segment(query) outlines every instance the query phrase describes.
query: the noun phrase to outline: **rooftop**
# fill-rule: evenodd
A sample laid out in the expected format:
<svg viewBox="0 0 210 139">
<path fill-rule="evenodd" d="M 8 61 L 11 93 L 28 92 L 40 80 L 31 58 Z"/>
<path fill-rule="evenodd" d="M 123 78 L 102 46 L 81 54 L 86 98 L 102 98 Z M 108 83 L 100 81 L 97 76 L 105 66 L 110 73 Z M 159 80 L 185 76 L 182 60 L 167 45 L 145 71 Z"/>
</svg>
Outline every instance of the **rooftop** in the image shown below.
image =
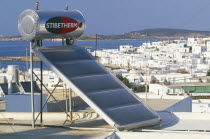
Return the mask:
<svg viewBox="0 0 210 139">
<path fill-rule="evenodd" d="M 1 117 L 0 136 L 3 138 L 18 138 L 16 137 L 23 138 L 43 138 L 47 137 L 54 138 L 95 138 L 93 139 L 100 138 L 104 138 L 114 131 L 101 119 L 93 120 L 88 122 L 84 122 L 81 124 L 77 124 L 77 127 L 80 126 L 81 128 L 75 128 L 61 127 L 58 123 L 62 124 L 62 118 L 58 121 L 54 121 L 52 120 L 43 126 L 36 126 L 36 129 L 31 128 L 30 123 L 32 121 L 21 121 L 9 119 L 3 120 Z M 135 137 L 137 138 L 143 136 L 148 138 L 156 135 L 157 138 L 165 139 L 168 134 L 173 134 L 177 136 L 183 136 L 188 135 L 192 136 L 197 136 L 202 137 L 204 134 L 206 138 L 209 138 L 210 125 L 209 121 L 210 121 L 208 113 L 181 113 L 159 112 L 160 117 L 161 115 L 162 122 L 161 126 L 155 126 L 151 128 L 145 127 L 142 129 L 135 129 L 134 132 L 115 132 L 125 134 L 129 137 Z M 89 127 L 84 129 L 84 126 Z M 124 135 L 122 138 L 126 138 Z"/>
<path fill-rule="evenodd" d="M 210 83 L 200 82 L 184 82 L 182 83 L 174 83 L 176 84 L 171 83 L 170 85 L 166 85 L 166 86 L 171 87 L 177 87 L 190 86 L 210 86 Z"/>
</svg>

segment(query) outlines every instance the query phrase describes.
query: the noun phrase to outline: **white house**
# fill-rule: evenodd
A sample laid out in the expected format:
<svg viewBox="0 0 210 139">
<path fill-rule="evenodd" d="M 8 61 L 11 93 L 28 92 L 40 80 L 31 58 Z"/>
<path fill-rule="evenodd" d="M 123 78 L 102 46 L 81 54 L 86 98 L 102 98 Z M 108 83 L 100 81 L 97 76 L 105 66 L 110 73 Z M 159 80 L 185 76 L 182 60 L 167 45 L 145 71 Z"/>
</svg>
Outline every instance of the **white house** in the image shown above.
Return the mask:
<svg viewBox="0 0 210 139">
<path fill-rule="evenodd" d="M 133 52 L 135 49 L 136 48 L 131 45 L 120 45 L 119 50 L 121 52 Z"/>
</svg>

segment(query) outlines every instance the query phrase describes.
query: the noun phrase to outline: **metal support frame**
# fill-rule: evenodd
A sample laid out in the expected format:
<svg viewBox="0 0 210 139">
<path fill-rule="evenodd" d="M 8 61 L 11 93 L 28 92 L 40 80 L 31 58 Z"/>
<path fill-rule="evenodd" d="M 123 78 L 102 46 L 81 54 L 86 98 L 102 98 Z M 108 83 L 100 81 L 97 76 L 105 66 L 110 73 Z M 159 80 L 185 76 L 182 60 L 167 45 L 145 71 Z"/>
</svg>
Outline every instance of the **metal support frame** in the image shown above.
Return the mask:
<svg viewBox="0 0 210 139">
<path fill-rule="evenodd" d="M 60 79 L 54 88 L 52 92 L 50 92 L 47 88 L 41 81 L 35 73 L 32 74 L 40 81 L 42 85 L 46 90 L 49 94 L 50 95 L 47 99 L 45 103 L 42 107 L 42 111 L 51 97 L 56 101 L 56 103 L 61 110 L 64 111 L 66 111 L 58 104 L 58 100 L 53 96 L 53 94 L 56 89 L 58 85 L 61 81 Z M 36 118 L 35 121 L 37 120 L 41 113 L 39 113 Z M 71 116 L 69 114 L 65 112 L 69 117 Z"/>
<path fill-rule="evenodd" d="M 104 130 L 104 128 L 93 128 L 79 127 L 72 126 L 73 123 L 79 120 L 74 120 L 73 117 L 74 112 L 73 107 L 74 107 L 73 92 L 71 88 L 67 88 L 67 86 L 65 86 L 66 100 L 66 110 L 65 110 L 61 107 L 56 99 L 53 95 L 54 92 L 61 81 L 60 79 L 52 91 L 50 92 L 47 88 L 43 83 L 43 61 L 40 62 L 40 70 L 41 78 L 40 78 L 34 73 L 33 68 L 33 55 L 34 57 L 33 48 L 36 47 L 41 47 L 42 45 L 42 41 L 39 41 L 35 40 L 34 42 L 30 42 L 30 63 L 31 73 L 30 71 L 31 77 L 31 99 L 32 117 L 32 128 L 35 128 L 36 122 L 40 115 L 40 123 L 43 127 L 43 110 L 47 103 L 51 97 L 56 101 L 56 103 L 60 109 L 66 113 L 66 119 L 62 126 L 60 127 L 63 127 L 71 129 L 75 129 L 92 130 Z M 40 90 L 41 90 L 40 99 L 40 111 L 36 117 L 35 118 L 34 101 L 34 88 L 33 90 L 34 84 L 33 86 L 34 77 L 41 83 Z M 46 101 L 43 106 L 43 95 L 42 97 L 43 91 L 43 87 L 49 94 L 49 95 Z M 70 125 L 66 126 L 66 122 L 70 122 Z M 66 40 L 69 41 L 66 45 L 68 45 L 69 42 L 74 43 L 74 41 L 72 41 Z M 64 38 L 62 41 L 62 45 L 64 45 Z M 107 130 L 114 130 L 112 129 L 111 129 L 105 128 Z M 80 117 L 77 113 L 76 116 Z M 89 115 L 89 112 L 85 112 L 88 113 Z"/>
<path fill-rule="evenodd" d="M 30 58 L 31 78 L 31 100 L 32 118 L 32 127 L 35 128 L 36 121 L 37 121 L 40 115 L 40 124 L 43 125 L 43 110 L 47 103 L 51 97 L 56 101 L 56 103 L 60 109 L 66 113 L 66 119 L 62 126 L 65 127 L 66 122 L 70 122 L 72 123 L 74 122 L 73 117 L 74 109 L 73 111 L 73 106 L 74 104 L 72 96 L 73 92 L 71 88 L 67 88 L 66 84 L 65 86 L 66 100 L 66 110 L 65 110 L 61 107 L 56 99 L 53 95 L 53 94 L 61 80 L 59 80 L 59 81 L 51 92 L 47 89 L 47 88 L 43 83 L 43 61 L 40 61 L 40 78 L 34 73 L 33 68 L 33 55 L 34 57 L 33 48 L 36 47 L 42 47 L 42 40 L 35 40 L 30 42 Z M 40 89 L 40 111 L 36 117 L 35 118 L 34 101 L 34 87 L 33 83 L 34 79 L 34 75 L 36 78 L 40 83 L 41 84 Z M 43 87 L 49 94 L 49 95 L 46 101 L 43 106 Z M 72 39 L 66 39 L 66 45 L 68 45 L 70 46 L 74 44 L 74 40 Z M 62 39 L 62 43 L 63 47 L 65 45 L 64 40 L 65 39 Z M 77 116 L 79 116 L 78 114 Z M 93 129 L 94 131 L 94 128 Z"/>
<path fill-rule="evenodd" d="M 66 122 L 67 121 L 73 121 L 73 105 L 72 107 L 73 102 L 72 95 L 72 91 L 70 88 L 69 92 L 66 86 L 65 90 L 66 88 L 66 102 L 67 102 L 66 106 L 66 110 L 65 110 L 59 105 L 58 101 L 53 95 L 53 94 L 61 80 L 58 81 L 58 82 L 52 91 L 50 92 L 47 88 L 43 83 L 43 61 L 40 61 L 40 78 L 34 73 L 33 68 L 33 55 L 34 57 L 33 48 L 36 47 L 42 47 L 42 41 L 40 40 L 35 40 L 32 42 L 31 40 L 30 45 L 30 66 L 31 72 L 30 70 L 31 88 L 31 101 L 32 119 L 32 128 L 36 128 L 35 127 L 36 122 L 38 119 L 40 115 L 40 123 L 42 126 L 43 122 L 43 110 L 47 103 L 51 97 L 56 101 L 56 103 L 60 109 L 66 113 L 66 119 L 64 123 L 63 126 Z M 36 117 L 35 118 L 34 101 L 34 87 L 33 83 L 34 79 L 34 75 L 38 81 L 39 81 L 41 85 L 40 86 L 40 111 Z M 47 91 L 49 95 L 46 101 L 43 106 L 43 88 Z M 62 45 L 64 45 L 64 38 L 62 41 Z"/>
<path fill-rule="evenodd" d="M 66 122 L 70 122 L 73 123 L 73 103 L 72 94 L 72 90 L 68 88 L 67 87 L 65 83 L 64 88 L 65 86 L 65 91 L 66 105 L 66 112 L 67 116 L 66 114 L 66 119 L 63 124 L 64 127 L 66 123 Z M 69 115 L 68 113 L 69 111 Z"/>
<path fill-rule="evenodd" d="M 66 119 L 62 126 L 67 128 L 74 129 L 93 130 L 101 130 L 99 129 L 105 130 L 101 128 L 95 128 L 77 127 L 72 127 L 71 125 L 74 121 L 73 117 L 74 111 L 73 109 L 74 105 L 73 95 L 73 91 L 71 88 L 67 88 L 66 83 L 65 86 L 66 106 L 66 109 L 64 110 L 60 105 L 58 102 L 58 101 L 53 95 L 54 92 L 61 81 L 60 79 L 52 91 L 50 92 L 47 88 L 43 83 L 43 61 L 40 61 L 40 78 L 34 73 L 33 68 L 33 55 L 34 57 L 33 48 L 36 47 L 42 47 L 42 41 L 34 40 L 36 41 L 30 42 L 30 63 L 31 73 L 30 71 L 31 77 L 30 75 L 31 81 L 31 99 L 32 117 L 32 128 L 36 128 L 35 127 L 36 122 L 38 119 L 40 115 L 40 124 L 44 126 L 43 123 L 43 110 L 46 105 L 51 97 L 56 101 L 56 103 L 60 109 L 66 113 Z M 41 85 L 40 88 L 41 91 L 40 96 L 40 111 L 36 117 L 35 118 L 34 101 L 34 88 L 33 90 L 34 84 L 33 86 L 34 77 L 39 81 Z M 47 91 L 49 95 L 46 101 L 43 106 L 43 88 Z M 75 42 L 71 40 L 67 40 L 67 44 L 65 45 L 68 45 L 72 43 L 74 43 Z M 70 122 L 70 125 L 68 126 L 64 125 L 67 123 L 65 122 Z M 64 39 L 62 39 L 62 45 L 64 45 Z M 77 114 L 76 116 L 78 116 Z"/>
</svg>

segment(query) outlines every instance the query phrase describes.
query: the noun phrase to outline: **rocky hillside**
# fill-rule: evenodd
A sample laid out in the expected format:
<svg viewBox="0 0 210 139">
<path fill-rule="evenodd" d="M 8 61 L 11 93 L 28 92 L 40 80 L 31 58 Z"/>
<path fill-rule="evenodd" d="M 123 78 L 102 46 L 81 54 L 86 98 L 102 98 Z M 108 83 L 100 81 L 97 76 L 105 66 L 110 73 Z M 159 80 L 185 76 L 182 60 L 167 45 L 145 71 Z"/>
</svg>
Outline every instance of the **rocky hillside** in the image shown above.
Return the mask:
<svg viewBox="0 0 210 139">
<path fill-rule="evenodd" d="M 199 37 L 209 37 L 210 35 L 210 31 L 198 31 L 182 29 L 174 29 L 162 28 L 158 28 L 156 29 L 146 29 L 138 31 L 133 31 L 122 34 L 116 35 L 98 35 L 99 39 L 104 40 L 108 40 L 125 39 L 163 39 L 163 38 L 167 39 L 180 38 Z M 94 36 L 92 35 L 85 35 L 80 38 L 82 39 L 94 39 Z"/>
<path fill-rule="evenodd" d="M 143 29 L 145 30 L 127 32 L 123 34 L 115 35 L 100 35 L 99 33 L 98 38 L 100 40 L 122 40 L 143 39 L 173 39 L 180 38 L 199 37 L 210 37 L 210 31 L 199 31 L 182 29 L 178 29 L 162 28 L 157 28 L 155 29 Z M 0 41 L 4 41 L 9 40 L 7 41 L 15 40 L 13 41 L 21 40 L 23 39 L 19 36 L 15 36 L 5 37 L 0 35 Z M 76 40 L 95 40 L 95 35 L 82 35 L 81 37 Z"/>
</svg>

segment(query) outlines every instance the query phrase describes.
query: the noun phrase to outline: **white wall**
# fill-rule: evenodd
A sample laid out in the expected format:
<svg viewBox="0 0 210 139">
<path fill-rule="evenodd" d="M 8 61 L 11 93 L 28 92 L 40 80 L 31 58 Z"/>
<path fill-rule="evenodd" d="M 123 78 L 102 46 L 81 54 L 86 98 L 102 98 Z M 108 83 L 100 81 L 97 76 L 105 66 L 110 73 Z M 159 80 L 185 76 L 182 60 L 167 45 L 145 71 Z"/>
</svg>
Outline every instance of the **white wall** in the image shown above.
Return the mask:
<svg viewBox="0 0 210 139">
<path fill-rule="evenodd" d="M 149 92 L 153 94 L 162 95 L 166 95 L 166 94 L 169 90 L 169 88 L 167 86 L 159 84 L 149 84 Z"/>
</svg>

